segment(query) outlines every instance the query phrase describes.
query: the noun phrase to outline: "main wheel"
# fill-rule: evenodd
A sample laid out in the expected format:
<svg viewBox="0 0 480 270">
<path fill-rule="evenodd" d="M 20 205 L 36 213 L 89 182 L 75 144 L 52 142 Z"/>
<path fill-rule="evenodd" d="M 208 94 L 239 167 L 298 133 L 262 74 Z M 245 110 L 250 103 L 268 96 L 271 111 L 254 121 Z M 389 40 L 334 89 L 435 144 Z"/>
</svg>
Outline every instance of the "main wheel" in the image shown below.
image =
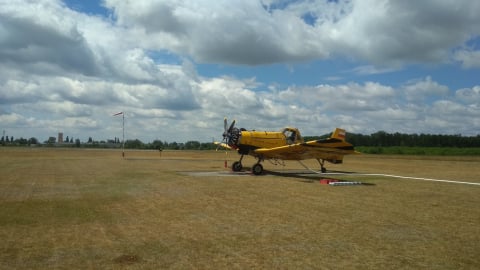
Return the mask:
<svg viewBox="0 0 480 270">
<path fill-rule="evenodd" d="M 253 164 L 252 171 L 254 175 L 258 175 L 262 174 L 263 170 L 263 166 L 260 164 L 258 163 L 254 165 Z"/>
<path fill-rule="evenodd" d="M 232 170 L 236 172 L 241 171 L 243 167 L 241 163 L 242 162 L 237 161 L 233 163 L 232 166 Z"/>
</svg>

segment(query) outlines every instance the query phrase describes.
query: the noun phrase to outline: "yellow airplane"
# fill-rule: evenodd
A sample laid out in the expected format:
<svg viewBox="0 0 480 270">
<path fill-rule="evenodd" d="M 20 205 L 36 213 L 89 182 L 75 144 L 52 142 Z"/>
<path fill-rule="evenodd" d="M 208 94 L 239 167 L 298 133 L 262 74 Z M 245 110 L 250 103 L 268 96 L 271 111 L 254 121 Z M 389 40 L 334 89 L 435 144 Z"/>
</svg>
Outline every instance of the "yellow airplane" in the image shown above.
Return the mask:
<svg viewBox="0 0 480 270">
<path fill-rule="evenodd" d="M 346 133 L 344 129 L 336 128 L 330 138 L 326 139 L 314 140 L 305 142 L 297 128 L 287 127 L 282 130 L 277 132 L 267 131 L 249 131 L 243 128 L 239 129 L 235 127 L 235 119 L 227 129 L 227 120 L 225 117 L 224 126 L 223 141 L 214 143 L 226 148 L 236 150 L 241 155 L 240 159 L 232 164 L 232 171 L 241 171 L 243 167 L 242 162 L 244 155 L 250 155 L 256 158 L 257 162 L 252 167 L 252 172 L 256 175 L 260 175 L 263 171 L 262 161 L 266 159 L 281 160 L 294 160 L 315 159 L 320 163 L 322 173 L 326 172 L 324 165 L 325 161 L 335 164 L 343 163 L 343 155 L 359 153 L 354 150 L 353 145 L 345 141 L 345 137 Z"/>
</svg>

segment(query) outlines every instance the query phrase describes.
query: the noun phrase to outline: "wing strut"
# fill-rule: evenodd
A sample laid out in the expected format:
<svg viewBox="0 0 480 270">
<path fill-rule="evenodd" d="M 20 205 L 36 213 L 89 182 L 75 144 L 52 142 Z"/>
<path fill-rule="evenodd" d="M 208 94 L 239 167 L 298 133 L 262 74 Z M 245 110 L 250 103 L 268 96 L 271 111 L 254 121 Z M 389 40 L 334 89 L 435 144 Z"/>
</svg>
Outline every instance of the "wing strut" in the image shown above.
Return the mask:
<svg viewBox="0 0 480 270">
<path fill-rule="evenodd" d="M 317 171 L 310 168 L 304 164 L 301 160 L 297 160 L 302 166 L 308 170 L 317 174 L 321 174 L 326 172 L 326 167 L 325 169 L 324 164 L 325 160 L 321 159 L 317 159 L 317 160 L 321 166 L 321 171 Z"/>
</svg>

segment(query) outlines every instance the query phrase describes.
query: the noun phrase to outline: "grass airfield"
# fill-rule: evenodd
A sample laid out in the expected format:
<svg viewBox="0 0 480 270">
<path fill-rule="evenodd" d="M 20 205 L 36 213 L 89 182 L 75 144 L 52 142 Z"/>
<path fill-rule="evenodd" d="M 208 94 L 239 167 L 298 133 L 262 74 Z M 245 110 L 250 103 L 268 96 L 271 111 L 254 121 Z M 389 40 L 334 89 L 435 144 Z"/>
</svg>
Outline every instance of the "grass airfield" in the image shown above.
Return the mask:
<svg viewBox="0 0 480 270">
<path fill-rule="evenodd" d="M 0 269 L 249 269 L 253 268 L 288 269 L 480 269 L 480 186 L 382 177 L 344 175 L 334 176 L 343 180 L 364 182 L 369 185 L 351 186 L 332 186 L 319 184 L 320 176 L 306 172 L 298 162 L 286 162 L 284 167 L 264 162 L 265 175 L 232 174 L 223 166 L 226 158 L 229 165 L 240 157 L 233 152 L 197 151 L 127 151 L 124 160 L 119 150 L 20 148 L 0 148 Z M 480 183 L 480 157 L 432 157 L 356 155 L 346 157 L 342 165 L 327 164 L 328 170 L 367 173 L 380 173 Z M 246 168 L 254 164 L 254 158 L 245 157 L 243 163 Z M 307 161 L 307 165 L 318 169 L 317 161 Z"/>
</svg>

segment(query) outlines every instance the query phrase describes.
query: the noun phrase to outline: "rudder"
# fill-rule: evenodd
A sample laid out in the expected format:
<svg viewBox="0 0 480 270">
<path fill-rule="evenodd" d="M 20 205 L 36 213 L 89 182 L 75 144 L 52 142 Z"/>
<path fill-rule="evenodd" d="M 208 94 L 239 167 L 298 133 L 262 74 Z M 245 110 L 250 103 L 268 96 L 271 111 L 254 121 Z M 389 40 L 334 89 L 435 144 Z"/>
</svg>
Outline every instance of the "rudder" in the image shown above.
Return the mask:
<svg viewBox="0 0 480 270">
<path fill-rule="evenodd" d="M 341 139 L 339 140 L 345 141 L 346 133 L 346 131 L 345 130 L 340 128 L 336 128 L 333 133 L 331 137 L 332 138 Z"/>
</svg>

